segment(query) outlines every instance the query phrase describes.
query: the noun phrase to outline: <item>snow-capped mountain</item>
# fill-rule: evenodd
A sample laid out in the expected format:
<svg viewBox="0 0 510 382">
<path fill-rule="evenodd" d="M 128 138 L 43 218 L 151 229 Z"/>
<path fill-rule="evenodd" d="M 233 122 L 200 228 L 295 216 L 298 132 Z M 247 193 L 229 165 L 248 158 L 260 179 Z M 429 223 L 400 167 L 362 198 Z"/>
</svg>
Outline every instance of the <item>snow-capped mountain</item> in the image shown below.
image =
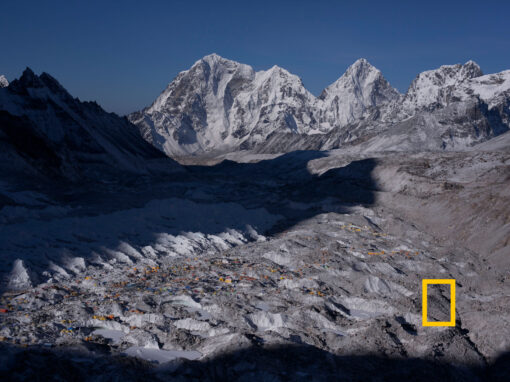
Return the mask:
<svg viewBox="0 0 510 382">
<path fill-rule="evenodd" d="M 273 133 L 314 134 L 324 133 L 361 117 L 371 108 L 379 106 L 399 97 L 399 93 L 389 85 L 378 70 L 362 59 L 353 64 L 341 78 L 329 87 L 317 98 L 307 91 L 298 77 L 277 66 L 265 71 L 255 72 L 252 67 L 211 54 L 196 62 L 191 69 L 180 73 L 150 107 L 129 116 L 130 120 L 137 125 L 146 139 L 169 155 L 181 155 L 229 151 L 241 148 L 249 148 L 262 143 Z"/>
<path fill-rule="evenodd" d="M 390 102 L 369 110 L 363 117 L 336 128 L 325 134 L 314 136 L 278 133 L 272 134 L 265 143 L 254 150 L 260 153 L 272 153 L 303 149 L 327 150 L 341 147 L 354 149 L 358 151 L 380 151 L 463 150 L 493 138 L 508 131 L 510 127 L 510 71 L 487 75 L 482 75 L 478 65 L 471 61 L 463 65 L 446 66 L 420 74 L 413 82 L 406 94 Z"/>
<path fill-rule="evenodd" d="M 330 128 L 344 126 L 362 117 L 371 108 L 378 107 L 400 98 L 400 93 L 389 84 L 380 71 L 373 66 L 365 59 L 359 59 L 352 65 L 347 70 L 344 75 L 324 90 L 319 98 L 323 101 L 321 105 L 321 124 Z"/>
<path fill-rule="evenodd" d="M 11 170 L 18 165 L 23 167 L 25 172 L 29 168 L 73 178 L 79 178 L 86 174 L 93 176 L 99 171 L 109 171 L 114 169 L 136 173 L 145 173 L 152 166 L 160 167 L 160 161 L 168 162 L 170 166 L 176 166 L 172 160 L 168 161 L 160 152 L 143 140 L 137 128 L 126 119 L 104 111 L 96 102 L 83 102 L 73 97 L 52 77 L 46 73 L 37 76 L 28 67 L 19 79 L 14 80 L 9 86 L 0 90 L 0 143 L 2 147 L 2 170 Z"/>
<path fill-rule="evenodd" d="M 386 143 L 407 141 L 402 147 L 425 147 L 429 149 L 457 149 L 478 143 L 505 132 L 510 125 L 508 82 L 508 72 L 484 76 L 479 66 L 471 60 L 464 64 L 446 65 L 419 74 L 403 96 L 392 87 L 379 71 L 364 59 L 359 59 L 336 81 L 325 89 L 318 98 L 306 90 L 298 77 L 276 66 L 266 71 L 255 72 L 251 67 L 212 54 L 196 62 L 191 69 L 180 73 L 150 107 L 130 115 L 129 119 L 138 126 L 145 139 L 170 156 L 211 155 L 242 149 L 254 149 L 264 152 L 286 152 L 302 148 L 337 148 L 344 144 L 364 141 L 383 132 L 390 135 L 398 132 L 399 139 L 388 139 Z"/>
<path fill-rule="evenodd" d="M 0 75 L 0 88 L 8 87 L 9 83 L 5 76 L 4 75 Z"/>
<path fill-rule="evenodd" d="M 279 67 L 275 66 L 266 71 L 255 72 L 252 67 L 211 54 L 198 61 L 188 70 L 180 73 L 150 107 L 130 115 L 129 119 L 139 127 L 144 138 L 169 155 L 182 155 L 214 151 L 218 152 L 227 151 L 242 144 L 249 145 L 261 142 L 276 129 L 283 131 L 302 133 L 320 132 L 315 108 L 316 98 L 306 90 L 298 77 Z"/>
<path fill-rule="evenodd" d="M 463 150 L 504 133 L 510 129 L 510 71 L 484 76 L 478 64 L 469 60 L 466 64 L 449 65 L 421 73 L 412 83 L 402 100 L 390 103 L 379 111 L 381 116 L 378 121 L 360 121 L 357 128 L 360 137 L 367 131 L 372 130 L 373 138 L 366 134 L 364 141 L 361 145 L 371 149 L 404 151 L 409 150 Z"/>
<path fill-rule="evenodd" d="M 464 82 L 454 90 L 453 95 L 454 98 L 459 101 L 465 101 L 473 97 L 477 98 L 484 102 L 490 110 L 498 110 L 499 114 L 506 117 L 506 122 L 510 127 L 510 69 L 499 73 L 485 75 L 469 79 L 470 80 Z"/>
<path fill-rule="evenodd" d="M 483 75 L 482 71 L 478 65 L 474 61 L 469 61 L 463 65 L 459 64 L 453 65 L 444 65 L 437 69 L 426 71 L 421 73 L 414 79 L 405 95 L 401 105 L 404 112 L 408 116 L 416 114 L 417 111 L 428 110 L 433 110 L 439 107 L 443 107 L 454 101 L 452 98 L 453 92 L 462 84 L 472 79 Z"/>
</svg>

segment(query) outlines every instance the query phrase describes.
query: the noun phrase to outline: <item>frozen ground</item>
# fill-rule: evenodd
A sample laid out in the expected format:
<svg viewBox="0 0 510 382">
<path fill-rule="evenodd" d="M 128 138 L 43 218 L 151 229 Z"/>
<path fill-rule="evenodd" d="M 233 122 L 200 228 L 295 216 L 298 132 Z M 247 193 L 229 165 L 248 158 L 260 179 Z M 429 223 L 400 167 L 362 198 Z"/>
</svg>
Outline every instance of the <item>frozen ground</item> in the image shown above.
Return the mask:
<svg viewBox="0 0 510 382">
<path fill-rule="evenodd" d="M 3 292 L 0 302 L 1 371 L 19 379 L 29 379 L 48 367 L 63 378 L 83 379 L 138 378 L 281 380 L 366 380 L 380 370 L 385 379 L 493 380 L 507 376 L 502 358 L 510 347 L 510 294 L 508 265 L 510 228 L 509 211 L 510 156 L 505 152 L 389 154 L 362 157 L 334 152 L 297 152 L 255 163 L 224 162 L 212 167 L 188 166 L 188 175 L 172 182 L 145 178 L 56 193 L 42 187 L 37 193 L 6 183 L 1 184 L 2 200 L 7 201 L 0 212 Z M 451 328 L 421 326 L 421 280 L 425 278 L 455 278 L 457 287 L 456 326 Z M 444 320 L 449 310 L 449 291 L 430 289 L 429 320 Z"/>
</svg>

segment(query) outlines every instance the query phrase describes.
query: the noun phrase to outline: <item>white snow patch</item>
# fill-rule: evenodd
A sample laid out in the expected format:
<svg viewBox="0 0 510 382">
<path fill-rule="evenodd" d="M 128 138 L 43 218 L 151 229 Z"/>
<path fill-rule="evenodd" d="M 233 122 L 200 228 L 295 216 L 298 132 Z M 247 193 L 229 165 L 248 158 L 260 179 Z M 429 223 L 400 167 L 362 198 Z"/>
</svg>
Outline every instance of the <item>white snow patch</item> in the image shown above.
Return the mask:
<svg viewBox="0 0 510 382">
<path fill-rule="evenodd" d="M 171 304 L 178 305 L 186 306 L 191 308 L 202 309 L 202 305 L 194 300 L 190 296 L 186 295 L 180 295 L 169 300 Z"/>
<path fill-rule="evenodd" d="M 203 321 L 199 321 L 191 318 L 188 318 L 184 319 L 178 320 L 173 323 L 174 326 L 180 329 L 183 329 L 191 331 L 206 331 L 210 329 L 211 329 L 211 327 L 209 323 Z"/>
<path fill-rule="evenodd" d="M 196 360 L 203 356 L 201 353 L 197 351 L 164 350 L 152 348 L 134 346 L 127 349 L 124 353 L 130 356 L 143 359 L 151 362 L 160 363 L 164 363 L 172 361 L 176 359 L 183 358 L 189 360 Z"/>
<path fill-rule="evenodd" d="M 247 315 L 246 318 L 249 323 L 255 326 L 258 331 L 265 331 L 270 330 L 277 331 L 278 328 L 286 327 L 287 317 L 281 314 L 275 314 L 267 312 L 262 311 L 258 311 L 258 312 Z"/>
<path fill-rule="evenodd" d="M 101 329 L 97 329 L 90 334 L 94 335 L 98 335 L 108 339 L 111 339 L 113 344 L 120 344 L 125 335 L 125 333 L 121 330 Z"/>
</svg>

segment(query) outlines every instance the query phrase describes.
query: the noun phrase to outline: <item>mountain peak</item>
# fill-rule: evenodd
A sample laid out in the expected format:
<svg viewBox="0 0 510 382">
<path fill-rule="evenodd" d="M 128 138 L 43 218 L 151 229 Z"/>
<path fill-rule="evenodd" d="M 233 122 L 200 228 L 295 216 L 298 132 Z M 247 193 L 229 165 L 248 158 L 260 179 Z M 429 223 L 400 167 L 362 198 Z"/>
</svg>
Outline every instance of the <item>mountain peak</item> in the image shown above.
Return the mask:
<svg viewBox="0 0 510 382">
<path fill-rule="evenodd" d="M 309 92 L 303 87 L 302 81 L 300 77 L 277 65 L 275 65 L 265 71 L 258 72 L 259 78 L 260 79 L 265 81 L 268 80 L 272 82 L 274 86 L 284 86 L 284 84 L 295 86 L 302 87 L 304 91 Z"/>
<path fill-rule="evenodd" d="M 210 54 L 203 57 L 194 64 L 205 63 L 206 63 L 210 66 L 214 66 L 221 63 L 225 63 L 229 64 L 233 63 L 238 64 L 236 61 L 230 60 L 223 57 L 215 53 Z"/>
<path fill-rule="evenodd" d="M 283 68 L 277 65 L 273 65 L 270 69 L 267 70 L 267 73 L 276 74 L 283 74 L 291 76 L 295 76 L 290 73 L 290 72 Z"/>
<path fill-rule="evenodd" d="M 212 62 L 217 61 L 225 59 L 219 55 L 215 53 L 211 53 L 201 58 L 200 61 Z"/>
<path fill-rule="evenodd" d="M 389 84 L 384 78 L 379 70 L 368 62 L 365 58 L 360 58 L 350 65 L 342 76 L 324 90 L 320 97 L 322 99 L 342 94 L 348 89 L 358 89 L 354 91 L 359 94 L 363 89 L 368 90 L 367 88 L 372 89 L 374 83 L 380 82 L 383 88 L 392 90 L 391 91 L 394 95 L 398 95 L 398 92 L 389 85 Z M 389 98 L 394 98 L 389 94 L 388 93 Z"/>
<path fill-rule="evenodd" d="M 38 76 L 28 67 L 22 72 L 21 78 L 13 80 L 9 86 L 9 90 L 16 92 L 22 92 L 20 93 L 26 92 L 26 89 L 33 88 L 41 88 L 45 86 Z"/>
<path fill-rule="evenodd" d="M 468 60 L 464 65 L 465 66 L 473 66 L 480 67 L 476 62 L 472 60 Z"/>
<path fill-rule="evenodd" d="M 32 71 L 28 66 L 23 72 L 20 78 L 13 80 L 9 87 L 10 90 L 17 93 L 26 93 L 27 89 L 37 89 L 46 88 L 49 92 L 64 98 L 72 98 L 64 87 L 53 77 L 47 73 L 44 72 L 39 76 Z"/>
<path fill-rule="evenodd" d="M 356 60 L 351 66 L 352 67 L 362 66 L 366 66 L 373 67 L 368 61 L 368 60 L 364 58 L 360 58 Z"/>
<path fill-rule="evenodd" d="M 230 60 L 223 57 L 215 53 L 213 53 L 203 57 L 195 62 L 193 66 L 190 69 L 191 73 L 197 70 L 200 72 L 209 73 L 210 70 L 221 73 L 227 72 L 247 65 L 242 64 L 236 61 Z"/>
<path fill-rule="evenodd" d="M 4 75 L 0 75 L 0 88 L 3 88 L 9 86 L 9 82 L 8 81 Z"/>
<path fill-rule="evenodd" d="M 412 82 L 405 96 L 404 106 L 408 113 L 413 112 L 418 109 L 429 108 L 433 108 L 439 105 L 444 105 L 448 104 L 450 97 L 451 89 L 471 79 L 484 75 L 478 64 L 471 60 L 463 64 L 443 65 L 436 69 L 425 71 L 419 74 Z"/>
<path fill-rule="evenodd" d="M 475 78 L 483 75 L 483 73 L 480 67 L 475 61 L 471 60 L 468 60 L 462 67 L 466 77 L 473 78 Z"/>
<path fill-rule="evenodd" d="M 359 118 L 371 108 L 376 107 L 390 102 L 400 97 L 399 92 L 391 86 L 378 69 L 373 66 L 365 58 L 360 58 L 352 64 L 340 78 L 325 89 L 323 91 L 319 98 L 324 102 L 324 108 L 322 112 L 322 120 L 326 125 L 331 127 L 339 125 L 345 125 Z"/>
<path fill-rule="evenodd" d="M 35 81 L 39 78 L 38 77 L 33 71 L 30 67 L 26 67 L 26 68 L 23 72 L 21 78 L 20 76 L 20 81 L 24 82 L 25 83 L 31 83 Z"/>
<path fill-rule="evenodd" d="M 213 60 L 224 59 L 224 58 L 216 53 L 213 52 L 213 53 L 207 55 L 202 58 L 204 60 Z"/>
<path fill-rule="evenodd" d="M 379 72 L 379 70 L 371 64 L 365 58 L 361 58 L 357 60 L 346 70 L 346 73 L 353 74 L 358 74 L 361 72 L 366 72 L 375 71 Z"/>
<path fill-rule="evenodd" d="M 483 73 L 479 65 L 473 61 L 470 60 L 463 65 L 461 64 L 447 65 L 443 65 L 438 68 L 422 72 L 417 76 L 411 85 L 411 89 L 417 86 L 421 87 L 426 86 L 445 86 L 454 85 L 469 79 L 481 76 Z"/>
<path fill-rule="evenodd" d="M 22 76 L 27 76 L 27 77 L 31 76 L 35 76 L 35 74 L 31 68 L 27 66 L 24 71 L 23 70 Z"/>
</svg>

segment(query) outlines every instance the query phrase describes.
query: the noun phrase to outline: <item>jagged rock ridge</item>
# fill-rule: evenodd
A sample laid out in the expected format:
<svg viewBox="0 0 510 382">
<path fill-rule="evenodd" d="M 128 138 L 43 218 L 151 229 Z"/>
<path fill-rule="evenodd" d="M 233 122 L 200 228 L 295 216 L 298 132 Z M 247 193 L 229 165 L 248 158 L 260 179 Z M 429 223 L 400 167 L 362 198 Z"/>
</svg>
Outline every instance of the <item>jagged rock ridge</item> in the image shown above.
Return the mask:
<svg viewBox="0 0 510 382">
<path fill-rule="evenodd" d="M 79 178 L 87 174 L 94 176 L 114 169 L 136 173 L 145 173 L 158 159 L 172 164 L 157 150 L 142 139 L 137 128 L 126 119 L 104 111 L 96 102 L 83 102 L 73 97 L 52 77 L 46 73 L 37 76 L 31 69 L 27 68 L 19 79 L 14 80 L 8 87 L 0 89 L 0 143 L 2 147 L 2 171 L 9 171 L 15 168 L 23 168 L 23 171 L 32 171 L 56 174 L 71 178 Z"/>
</svg>

